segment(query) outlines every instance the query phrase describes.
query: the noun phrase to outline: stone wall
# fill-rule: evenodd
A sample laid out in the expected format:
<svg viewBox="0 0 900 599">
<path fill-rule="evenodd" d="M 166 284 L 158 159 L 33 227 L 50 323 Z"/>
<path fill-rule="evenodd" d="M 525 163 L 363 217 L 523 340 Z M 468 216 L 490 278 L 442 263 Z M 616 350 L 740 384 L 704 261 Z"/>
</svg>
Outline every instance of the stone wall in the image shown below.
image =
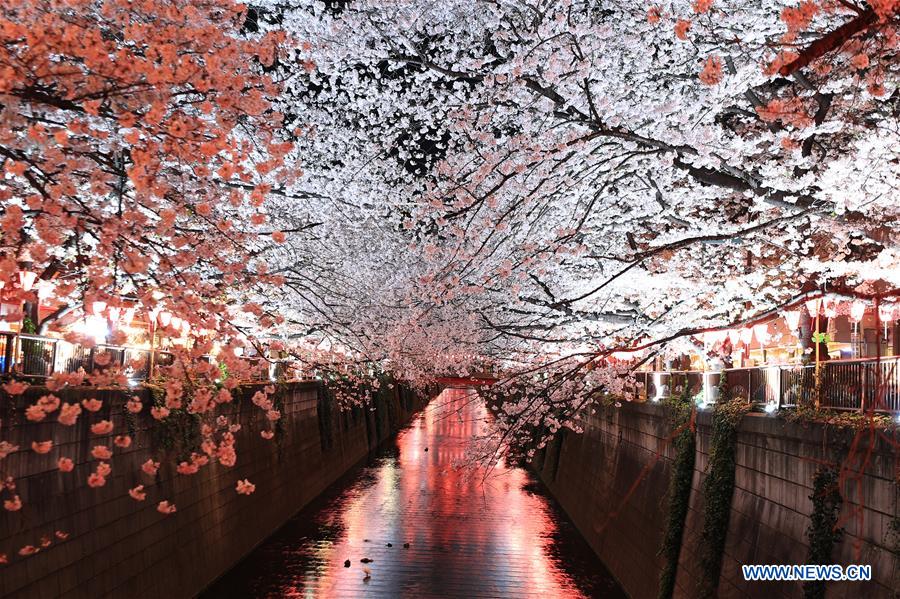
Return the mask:
<svg viewBox="0 0 900 599">
<path fill-rule="evenodd" d="M 868 460 L 860 477 L 845 476 L 842 524 L 846 532 L 832 554 L 835 564 L 872 564 L 874 581 L 828 583 L 827 597 L 893 597 L 900 584 L 896 541 L 889 536 L 889 524 L 898 514 L 898 488 L 897 435 L 882 437 L 869 431 L 860 433 L 817 424 L 801 424 L 759 414 L 745 415 L 738 430 L 734 494 L 718 593 L 718 597 L 803 597 L 801 582 L 744 582 L 740 564 L 805 564 L 808 552 L 807 530 L 813 506 L 810 498 L 815 470 L 823 462 L 847 463 L 847 455 Z M 640 599 L 657 597 L 662 558 L 658 556 L 668 509 L 667 493 L 672 455 L 668 409 L 657 404 L 627 404 L 619 409 L 605 409 L 590 417 L 584 435 L 568 431 L 541 452 L 534 464 L 554 495 L 629 595 Z M 675 597 L 696 597 L 700 535 L 703 525 L 702 482 L 709 462 L 711 415 L 708 411 L 698 414 L 695 472 L 676 580 Z"/>
<path fill-rule="evenodd" d="M 319 383 L 297 383 L 284 386 L 277 392 L 283 404 L 280 434 L 268 441 L 259 432 L 267 427 L 263 412 L 248 400 L 256 389 L 248 388 L 229 406 L 243 427 L 236 435 L 237 463 L 232 469 L 212 463 L 193 475 L 180 475 L 173 471 L 179 444 L 152 432 L 146 409 L 129 423 L 123 410 L 124 396 L 121 392 L 93 392 L 88 395 L 105 401 L 103 410 L 87 419 L 84 412 L 75 427 L 62 427 L 55 423 L 30 423 L 18 417 L 3 419 L 0 437 L 22 447 L 0 463 L 4 476 L 14 476 L 25 507 L 19 512 L 0 511 L 0 553 L 6 553 L 11 563 L 0 566 L 0 596 L 36 598 L 51 597 L 191 597 L 216 579 L 409 419 L 422 402 L 398 387 L 378 394 L 370 407 L 341 412 L 334 408 Z M 135 443 L 128 449 L 117 449 L 105 487 L 90 489 L 85 482 L 96 463 L 89 454 L 94 444 L 111 442 L 91 436 L 88 423 L 102 418 L 112 418 L 120 435 L 131 427 Z M 139 465 L 152 456 L 158 460 L 164 447 L 169 447 L 155 481 L 140 472 Z M 17 549 L 27 544 L 37 545 L 46 534 L 54 543 L 31 557 L 18 557 Z M 30 451 L 31 441 L 54 438 L 57 444 L 48 455 L 39 456 Z M 246 478 L 256 485 L 256 493 L 246 496 L 235 493 L 235 481 Z M 69 456 L 78 464 L 72 473 L 60 473 L 55 466 L 60 456 Z M 162 498 L 174 502 L 178 512 L 164 517 L 155 510 Z M 128 489 L 144 483 L 147 500 L 139 503 L 129 497 Z M 69 533 L 65 541 L 53 537 L 57 529 Z M 140 392 L 146 407 L 151 400 L 148 391 Z M 8 405 L 1 417 L 15 413 Z M 80 392 L 68 391 L 69 401 Z M 182 433 L 169 430 L 168 437 Z"/>
</svg>

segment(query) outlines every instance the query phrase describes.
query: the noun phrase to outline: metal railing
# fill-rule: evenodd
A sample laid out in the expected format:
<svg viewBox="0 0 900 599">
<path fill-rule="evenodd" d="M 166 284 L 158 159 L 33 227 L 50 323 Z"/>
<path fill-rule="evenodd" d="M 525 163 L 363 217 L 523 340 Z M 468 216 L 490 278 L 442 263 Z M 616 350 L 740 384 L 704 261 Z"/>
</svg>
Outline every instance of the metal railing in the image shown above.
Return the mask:
<svg viewBox="0 0 900 599">
<path fill-rule="evenodd" d="M 19 334 L 11 332 L 0 332 L 0 375 L 14 375 L 19 377 L 46 378 L 58 373 L 71 373 L 82 369 L 89 374 L 100 368 L 119 365 L 131 381 L 146 381 L 150 377 L 151 359 L 151 350 L 102 344 L 89 348 L 60 339 L 28 334 Z M 246 358 L 250 366 L 250 381 L 266 381 L 275 379 L 286 371 L 286 365 L 280 362 L 272 363 L 260 357 Z M 165 350 L 154 350 L 152 363 L 154 369 L 170 366 L 175 362 L 175 354 Z"/>
<path fill-rule="evenodd" d="M 707 371 L 639 372 L 635 376 L 642 385 L 639 397 L 643 400 L 659 400 L 681 394 L 686 385 L 692 397 L 698 396 L 708 403 L 717 401 L 722 376 L 726 377 L 726 385 L 731 397 L 742 397 L 750 403 L 771 406 L 778 408 L 802 405 L 814 405 L 817 399 L 820 407 L 843 410 L 871 410 L 887 412 L 900 412 L 900 356 L 879 359 L 835 360 L 820 363 L 822 380 L 818 399 L 816 392 L 814 365 L 777 365 Z"/>
</svg>

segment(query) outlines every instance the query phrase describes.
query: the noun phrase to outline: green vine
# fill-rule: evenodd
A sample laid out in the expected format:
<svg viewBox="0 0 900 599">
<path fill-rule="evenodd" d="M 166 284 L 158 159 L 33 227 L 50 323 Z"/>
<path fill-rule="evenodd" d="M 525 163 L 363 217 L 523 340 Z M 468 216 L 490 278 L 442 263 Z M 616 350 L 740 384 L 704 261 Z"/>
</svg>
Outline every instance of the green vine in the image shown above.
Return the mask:
<svg viewBox="0 0 900 599">
<path fill-rule="evenodd" d="M 673 595 L 686 518 L 689 507 L 695 460 L 695 436 L 690 424 L 692 409 L 690 392 L 686 389 L 680 398 L 665 401 L 671 408 L 671 426 L 674 431 L 681 430 L 674 439 L 674 448 L 675 452 L 668 492 L 669 505 L 665 531 L 659 553 L 665 560 L 660 576 L 658 598 L 668 599 Z"/>
<path fill-rule="evenodd" d="M 168 452 L 173 452 L 176 457 L 176 461 L 184 461 L 189 459 L 192 453 L 201 451 L 202 436 L 201 431 L 201 416 L 197 414 L 191 414 L 186 408 L 170 409 L 168 416 L 157 423 L 152 429 L 153 446 L 163 449 Z M 165 407 L 165 391 L 162 387 L 147 385 L 151 392 L 153 399 L 153 404 L 158 407 Z"/>
<path fill-rule="evenodd" d="M 286 425 L 287 417 L 285 411 L 285 397 L 289 391 L 287 386 L 282 381 L 277 385 L 276 392 L 272 395 L 273 409 L 277 410 L 282 416 L 274 422 L 274 427 L 277 455 L 280 461 L 283 454 L 284 443 L 287 428 Z"/>
<path fill-rule="evenodd" d="M 896 420 L 887 414 L 875 413 L 863 413 L 856 411 L 826 409 L 807 404 L 802 404 L 793 409 L 784 410 L 779 413 L 789 422 L 805 424 L 814 422 L 836 427 L 857 430 L 867 429 L 873 427 L 887 431 L 900 429 Z"/>
<path fill-rule="evenodd" d="M 842 537 L 843 529 L 836 527 L 841 508 L 842 500 L 838 482 L 838 472 L 834 466 L 822 466 L 815 473 L 813 483 L 813 494 L 808 497 L 814 504 L 807 533 L 809 544 L 808 564 L 823 565 L 832 563 L 831 553 L 834 546 Z M 825 581 L 824 580 L 804 582 L 804 596 L 808 599 L 825 599 Z"/>
<path fill-rule="evenodd" d="M 718 388 L 718 403 L 726 403 L 731 401 L 731 391 L 728 385 L 727 375 L 724 371 L 720 373 Z"/>
<path fill-rule="evenodd" d="M 37 328 L 33 320 L 29 317 L 25 316 L 22 321 L 22 332 L 28 334 L 34 334 L 37 332 Z"/>
<path fill-rule="evenodd" d="M 703 483 L 704 505 L 704 521 L 701 537 L 699 562 L 700 566 L 700 573 L 697 584 L 697 596 L 703 598 L 716 597 L 731 512 L 731 505 L 735 481 L 735 471 L 737 427 L 745 413 L 749 410 L 748 404 L 740 399 L 730 401 L 717 404 L 713 414 L 713 418 L 708 471 Z"/>
<path fill-rule="evenodd" d="M 885 545 L 892 554 L 894 567 L 893 568 L 894 573 L 893 578 L 893 587 L 899 590 L 895 592 L 895 597 L 900 596 L 900 516 L 894 516 L 888 525 L 885 537 Z"/>
</svg>

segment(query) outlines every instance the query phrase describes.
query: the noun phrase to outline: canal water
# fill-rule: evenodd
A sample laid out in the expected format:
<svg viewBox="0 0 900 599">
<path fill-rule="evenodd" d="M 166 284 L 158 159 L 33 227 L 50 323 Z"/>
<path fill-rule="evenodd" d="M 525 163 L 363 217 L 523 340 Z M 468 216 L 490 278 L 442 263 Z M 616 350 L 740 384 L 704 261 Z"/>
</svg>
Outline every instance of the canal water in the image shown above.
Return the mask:
<svg viewBox="0 0 900 599">
<path fill-rule="evenodd" d="M 484 405 L 467 390 L 446 390 L 378 453 L 340 479 L 204 593 L 203 599 L 235 597 L 516 597 L 605 597 L 613 599 L 626 596 L 568 519 L 531 473 L 521 468 L 497 464 L 486 478 L 481 471 L 454 468 L 485 424 L 488 415 Z"/>
</svg>

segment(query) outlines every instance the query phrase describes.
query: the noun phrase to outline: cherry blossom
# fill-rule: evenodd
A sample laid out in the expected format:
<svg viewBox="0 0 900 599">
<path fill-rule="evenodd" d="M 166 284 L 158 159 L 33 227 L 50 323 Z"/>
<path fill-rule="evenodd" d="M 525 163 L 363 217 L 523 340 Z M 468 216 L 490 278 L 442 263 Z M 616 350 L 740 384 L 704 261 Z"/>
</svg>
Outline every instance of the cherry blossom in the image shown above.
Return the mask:
<svg viewBox="0 0 900 599">
<path fill-rule="evenodd" d="M 246 479 L 238 480 L 236 484 L 236 492 L 239 494 L 248 495 L 252 494 L 255 490 L 255 485 L 251 483 Z"/>
<path fill-rule="evenodd" d="M 75 424 L 79 415 L 81 414 L 82 410 L 81 406 L 77 404 L 64 403 L 60 409 L 60 413 L 58 417 L 58 422 L 63 425 L 67 426 L 71 426 Z"/>
<path fill-rule="evenodd" d="M 14 495 L 11 499 L 4 500 L 3 508 L 10 512 L 18 511 L 22 508 L 22 503 L 18 495 Z"/>
<path fill-rule="evenodd" d="M 86 399 L 81 402 L 83 407 L 90 412 L 96 412 L 101 409 L 103 404 L 102 401 L 93 398 L 91 399 Z"/>
<path fill-rule="evenodd" d="M 33 441 L 31 446 L 34 452 L 40 454 L 44 454 L 49 453 L 53 446 L 53 440 L 48 440 L 46 441 Z"/>
<path fill-rule="evenodd" d="M 112 456 L 112 452 L 107 446 L 103 445 L 97 445 L 92 448 L 91 453 L 93 458 L 99 460 L 109 460 Z"/>
<path fill-rule="evenodd" d="M 102 420 L 98 422 L 91 425 L 91 432 L 95 435 L 106 435 L 110 433 L 113 429 L 113 423 L 108 420 Z"/>
<path fill-rule="evenodd" d="M 137 501 L 144 501 L 146 498 L 146 493 L 144 490 L 144 485 L 139 485 L 129 490 L 129 494 L 131 498 Z"/>
<path fill-rule="evenodd" d="M 173 514 L 176 510 L 176 506 L 165 499 L 159 502 L 157 507 L 157 511 L 165 515 Z"/>
</svg>

